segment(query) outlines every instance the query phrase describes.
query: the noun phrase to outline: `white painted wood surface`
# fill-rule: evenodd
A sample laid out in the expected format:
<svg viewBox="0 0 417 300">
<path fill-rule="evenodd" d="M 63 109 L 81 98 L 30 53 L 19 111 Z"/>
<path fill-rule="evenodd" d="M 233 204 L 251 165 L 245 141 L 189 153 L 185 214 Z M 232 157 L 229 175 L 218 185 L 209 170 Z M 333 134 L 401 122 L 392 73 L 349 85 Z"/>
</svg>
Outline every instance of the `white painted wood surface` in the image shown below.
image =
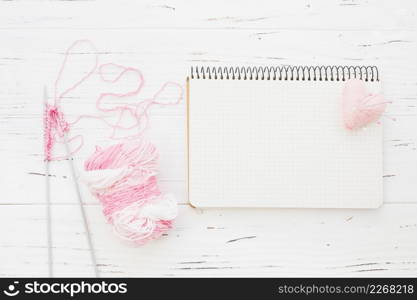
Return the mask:
<svg viewBox="0 0 417 300">
<path fill-rule="evenodd" d="M 189 207 L 185 201 L 184 103 L 174 107 L 155 108 L 152 112 L 150 137 L 159 145 L 161 156 L 161 180 L 163 189 L 174 192 L 182 206 L 175 229 L 158 241 L 141 248 L 131 248 L 118 242 L 104 221 L 99 204 L 83 189 L 83 194 L 97 252 L 101 276 L 417 276 L 417 1 L 342 0 L 338 1 L 198 1 L 153 1 L 0 1 L 0 152 L 3 169 L 0 204 L 0 276 L 47 276 L 47 262 L 44 175 L 44 165 L 42 161 L 42 89 L 45 84 L 51 89 L 65 49 L 75 40 L 87 37 L 96 44 L 102 62 L 115 62 L 139 68 L 144 73 L 147 85 L 143 97 L 151 96 L 167 79 L 183 83 L 191 64 L 227 65 L 326 64 L 375 64 L 380 67 L 386 95 L 392 102 L 387 111 L 388 118 L 384 119 L 384 206 L 378 210 L 212 209 L 200 210 Z M 56 276 L 92 276 L 92 269 L 67 161 L 52 163 L 53 233 Z M 86 109 L 103 86 L 96 80 L 91 80 L 65 100 L 65 109 L 70 115 Z M 89 141 L 75 162 L 80 166 L 95 144 L 106 144 L 103 128 L 92 121 L 73 130 L 83 133 Z"/>
</svg>

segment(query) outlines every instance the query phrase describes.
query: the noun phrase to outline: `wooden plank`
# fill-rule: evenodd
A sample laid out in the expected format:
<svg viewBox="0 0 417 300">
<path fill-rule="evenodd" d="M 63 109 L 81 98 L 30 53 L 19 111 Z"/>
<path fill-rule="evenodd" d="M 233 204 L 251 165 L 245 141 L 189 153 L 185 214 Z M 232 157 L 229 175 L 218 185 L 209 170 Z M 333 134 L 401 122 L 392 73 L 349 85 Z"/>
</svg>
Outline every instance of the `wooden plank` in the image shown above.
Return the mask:
<svg viewBox="0 0 417 300">
<path fill-rule="evenodd" d="M 173 230 L 167 236 L 144 247 L 137 248 L 126 246 L 114 236 L 109 225 L 105 224 L 98 205 L 86 206 L 102 276 L 275 276 L 415 276 L 417 272 L 417 204 L 386 204 L 380 210 L 272 209 L 214 209 L 200 210 L 181 205 L 180 214 Z M 4 205 L 0 211 L 0 217 L 3 221 L 0 230 L 0 244 L 3 260 L 0 266 L 0 275 L 5 276 L 46 276 L 45 206 Z M 53 229 L 55 271 L 57 276 L 92 276 L 92 271 L 78 207 L 74 205 L 53 205 Z"/>
<path fill-rule="evenodd" d="M 283 3 L 260 0 L 255 4 L 251 1 L 234 0 L 225 2 L 220 0 L 204 1 L 188 1 L 184 0 L 132 1 L 124 0 L 115 2 L 107 1 L 48 1 L 39 0 L 35 1 L 10 1 L 0 3 L 0 29 L 54 29 L 93 28 L 102 29 L 107 28 L 126 29 L 130 28 L 143 29 L 238 29 L 260 29 L 277 30 L 284 29 L 307 30 L 316 29 L 337 30 L 341 29 L 350 30 L 417 30 L 416 9 L 414 0 L 408 0 L 399 2 L 387 0 L 349 0 L 327 1 L 295 0 Z"/>
</svg>

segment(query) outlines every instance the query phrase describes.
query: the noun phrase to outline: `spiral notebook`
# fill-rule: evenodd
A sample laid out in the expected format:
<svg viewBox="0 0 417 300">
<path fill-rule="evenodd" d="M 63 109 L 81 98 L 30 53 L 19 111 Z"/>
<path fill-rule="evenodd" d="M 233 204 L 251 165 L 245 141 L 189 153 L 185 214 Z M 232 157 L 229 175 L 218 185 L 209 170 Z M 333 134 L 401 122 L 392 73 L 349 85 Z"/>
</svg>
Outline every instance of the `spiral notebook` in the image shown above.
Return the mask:
<svg viewBox="0 0 417 300">
<path fill-rule="evenodd" d="M 345 79 L 354 78 L 365 80 L 368 89 L 374 92 L 381 88 L 377 67 L 338 66 L 318 67 L 298 67 L 269 67 L 255 68 L 233 67 L 205 68 L 193 67 L 187 80 L 188 194 L 190 203 L 197 207 L 280 207 L 331 208 L 376 208 L 382 204 L 382 124 L 375 123 L 357 131 L 348 131 L 343 127 L 341 119 L 341 95 Z"/>
</svg>

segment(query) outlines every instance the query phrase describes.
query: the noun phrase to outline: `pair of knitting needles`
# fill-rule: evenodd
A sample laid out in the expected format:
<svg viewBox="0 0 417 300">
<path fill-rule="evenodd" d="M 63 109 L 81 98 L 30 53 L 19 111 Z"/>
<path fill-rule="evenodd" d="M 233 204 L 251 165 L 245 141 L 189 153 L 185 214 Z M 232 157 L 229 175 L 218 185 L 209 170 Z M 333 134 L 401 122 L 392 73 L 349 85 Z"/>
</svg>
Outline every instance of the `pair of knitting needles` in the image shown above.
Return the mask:
<svg viewBox="0 0 417 300">
<path fill-rule="evenodd" d="M 77 196 L 79 206 L 82 217 L 84 228 L 87 238 L 91 261 L 93 266 L 95 277 L 99 277 L 99 272 L 97 266 L 97 262 L 92 240 L 89 228 L 86 214 L 82 200 L 81 194 L 77 178 L 73 161 L 68 143 L 67 137 L 65 133 L 63 138 L 68 161 L 70 166 L 71 176 L 73 180 Z M 49 277 L 54 277 L 53 268 L 53 249 L 51 215 L 51 204 L 50 181 L 50 160 L 45 158 L 45 169 L 46 191 L 46 206 L 47 226 L 48 258 L 48 271 Z M 44 105 L 46 106 L 48 102 L 48 98 L 47 89 L 45 85 L 44 90 Z"/>
</svg>

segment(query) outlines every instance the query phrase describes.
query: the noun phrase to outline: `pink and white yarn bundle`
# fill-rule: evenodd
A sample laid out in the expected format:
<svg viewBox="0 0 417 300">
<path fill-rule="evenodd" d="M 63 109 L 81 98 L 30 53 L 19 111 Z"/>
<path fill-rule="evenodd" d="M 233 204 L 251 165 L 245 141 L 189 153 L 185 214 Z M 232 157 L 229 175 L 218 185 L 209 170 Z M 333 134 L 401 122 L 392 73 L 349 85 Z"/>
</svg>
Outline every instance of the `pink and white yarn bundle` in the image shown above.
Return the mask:
<svg viewBox="0 0 417 300">
<path fill-rule="evenodd" d="M 113 224 L 114 232 L 124 240 L 140 245 L 157 238 L 172 227 L 172 223 L 177 215 L 177 203 L 173 196 L 164 194 L 159 189 L 157 179 L 157 162 L 158 156 L 155 146 L 145 140 L 117 144 L 104 149 L 97 148 L 95 153 L 85 162 L 86 173 L 84 180 L 92 194 L 99 199 L 103 207 L 103 212 L 108 222 Z"/>
</svg>

